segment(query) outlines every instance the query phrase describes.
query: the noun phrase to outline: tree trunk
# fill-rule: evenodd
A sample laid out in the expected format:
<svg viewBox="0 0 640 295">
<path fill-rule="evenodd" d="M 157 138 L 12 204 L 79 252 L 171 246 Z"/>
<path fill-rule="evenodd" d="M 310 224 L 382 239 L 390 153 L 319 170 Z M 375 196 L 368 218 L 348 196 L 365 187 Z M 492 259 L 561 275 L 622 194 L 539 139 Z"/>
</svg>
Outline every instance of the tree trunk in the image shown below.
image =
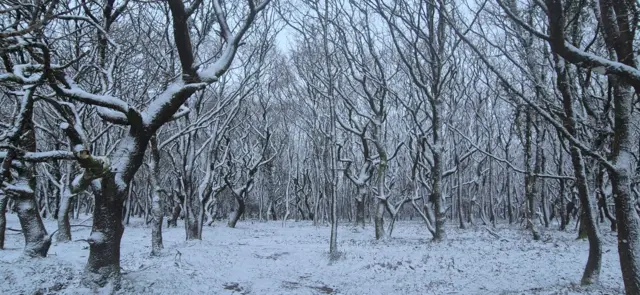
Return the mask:
<svg viewBox="0 0 640 295">
<path fill-rule="evenodd" d="M 199 233 L 199 227 L 198 216 L 196 216 L 192 207 L 190 203 L 185 207 L 184 214 L 185 212 L 184 220 L 185 226 L 186 240 L 200 240 Z"/>
<path fill-rule="evenodd" d="M 587 178 L 585 167 L 585 163 L 580 149 L 575 144 L 571 144 L 570 148 L 571 158 L 574 170 L 575 180 L 575 184 L 582 207 L 581 223 L 583 224 L 589 240 L 589 254 L 587 262 L 581 282 L 584 285 L 595 283 L 598 281 L 601 267 L 602 251 L 602 245 L 599 231 L 593 211 L 592 201 L 589 197 Z M 573 107 L 573 98 L 570 91 L 570 86 L 567 75 L 567 70 L 562 59 L 555 55 L 557 78 L 557 85 L 563 97 L 563 106 L 565 114 L 564 119 L 564 125 L 572 136 L 577 136 L 576 128 L 575 115 Z"/>
<path fill-rule="evenodd" d="M 64 188 L 60 195 L 60 202 L 58 208 L 58 217 L 57 221 L 58 225 L 58 232 L 56 236 L 57 242 L 66 242 L 71 241 L 71 230 L 69 217 L 69 213 L 71 206 L 72 198 L 71 193 L 68 188 Z M 62 184 L 66 186 L 68 184 Z"/>
<path fill-rule="evenodd" d="M 384 214 L 386 206 L 385 205 L 386 200 L 384 200 L 380 198 L 377 198 L 375 216 L 374 220 L 375 232 L 375 237 L 378 241 L 379 240 L 385 237 L 384 220 Z"/>
<path fill-rule="evenodd" d="M 330 191 L 327 191 L 331 194 L 330 215 L 331 226 L 330 239 L 330 254 L 332 259 L 336 259 L 339 255 L 338 251 L 337 236 L 338 226 L 337 197 L 336 186 L 329 182 L 324 186 Z M 335 166 L 332 162 L 332 173 L 335 174 Z M 335 176 L 332 174 L 332 180 L 337 180 Z"/>
<path fill-rule="evenodd" d="M 607 203 L 607 197 L 604 191 L 604 177 L 605 169 L 599 169 L 596 179 L 596 185 L 598 189 L 598 194 L 597 192 L 598 200 L 598 205 L 601 215 L 603 214 L 610 222 L 611 231 L 616 232 L 617 230 L 617 223 L 615 217 L 612 216 Z"/>
<path fill-rule="evenodd" d="M 206 208 L 205 212 L 207 216 L 207 226 L 213 226 L 216 216 L 218 209 L 218 205 L 217 198 L 211 198 L 211 199 L 207 201 L 207 205 L 204 207 Z"/>
<path fill-rule="evenodd" d="M 206 204 L 202 203 L 201 203 L 199 207 L 197 219 L 197 239 L 202 240 L 202 235 L 204 222 L 206 207 L 205 209 Z"/>
<path fill-rule="evenodd" d="M 496 227 L 496 211 L 494 207 L 494 197 L 493 193 L 494 193 L 493 171 L 493 163 L 492 159 L 489 159 L 489 189 L 488 187 L 489 193 L 488 192 L 489 200 L 489 208 L 490 212 L 489 215 L 489 219 L 491 223 L 494 228 Z M 491 145 L 490 143 L 490 149 L 488 150 L 492 150 Z"/>
<path fill-rule="evenodd" d="M 550 220 L 549 221 L 548 203 L 546 189 L 546 182 L 544 178 L 536 180 L 541 202 L 540 204 L 542 213 L 542 218 L 545 228 L 549 228 Z M 543 136 L 537 138 L 536 147 L 536 165 L 538 168 L 537 174 L 541 174 L 545 172 L 545 166 L 546 158 L 543 151 L 543 143 L 545 135 L 543 131 Z M 542 122 L 538 121 L 539 125 Z"/>
<path fill-rule="evenodd" d="M 559 191 L 559 209 L 558 213 L 560 221 L 560 226 L 559 230 L 564 231 L 566 226 L 565 211 L 565 194 L 566 190 L 565 185 L 565 180 L 560 178 L 559 183 L 560 188 Z M 563 175 L 564 171 L 563 166 L 564 161 L 563 160 L 563 150 L 561 146 L 559 149 L 559 156 L 558 175 Z"/>
<path fill-rule="evenodd" d="M 636 203 L 630 189 L 631 176 L 632 146 L 630 137 L 631 125 L 631 113 L 633 101 L 633 96 L 630 87 L 616 77 L 612 77 L 614 88 L 615 125 L 614 130 L 614 138 L 612 155 L 614 160 L 615 169 L 610 169 L 609 173 L 613 189 L 615 203 L 618 234 L 618 247 L 621 267 L 626 294 L 640 294 L 640 219 L 635 208 Z"/>
<path fill-rule="evenodd" d="M 576 146 L 571 146 L 571 154 L 579 197 L 582 204 L 582 210 L 581 223 L 583 224 L 589 240 L 589 254 L 586 267 L 581 282 L 584 285 L 591 284 L 598 281 L 601 267 L 602 251 L 602 245 L 599 231 L 593 211 L 592 203 L 589 197 L 584 163 L 581 152 Z"/>
<path fill-rule="evenodd" d="M 270 200 L 268 203 L 268 211 L 267 209 L 268 214 L 268 218 L 273 221 L 278 221 L 277 216 L 275 208 L 275 200 Z M 274 197 L 273 199 L 275 199 Z"/>
<path fill-rule="evenodd" d="M 364 203 L 365 196 L 364 189 L 358 186 L 357 191 L 357 197 L 355 198 L 356 204 L 356 226 L 361 225 L 363 229 L 364 227 L 365 229 L 365 201 Z"/>
<path fill-rule="evenodd" d="M 127 196 L 126 203 L 126 210 L 123 215 L 123 220 L 127 226 L 128 224 L 129 226 L 130 218 L 130 217 L 133 213 L 133 203 L 131 195 L 131 193 L 130 192 Z"/>
<path fill-rule="evenodd" d="M 152 209 L 151 207 L 152 215 L 152 250 L 151 255 L 159 255 L 163 247 L 162 229 L 163 215 L 163 211 L 162 198 L 160 194 L 159 190 L 154 190 L 152 197 Z"/>
<path fill-rule="evenodd" d="M 445 227 L 446 217 L 446 213 L 443 206 L 442 201 L 441 183 L 442 179 L 442 174 L 440 154 L 439 151 L 434 153 L 433 158 L 434 168 L 432 172 L 433 174 L 433 183 L 432 187 L 433 189 L 432 196 L 432 200 L 434 204 L 435 214 L 435 234 L 433 237 L 433 241 L 443 241 L 446 237 Z"/>
<path fill-rule="evenodd" d="M 24 255 L 31 257 L 46 257 L 51 243 L 50 237 L 48 235 L 38 211 L 38 205 L 33 194 L 22 194 L 22 195 L 14 197 L 15 202 L 14 206 L 15 206 L 22 229 L 25 240 Z"/>
<path fill-rule="evenodd" d="M 151 147 L 150 145 L 151 158 L 149 167 L 150 173 L 152 193 L 151 214 L 152 212 L 152 238 L 151 242 L 152 246 L 151 255 L 156 256 L 160 254 L 163 248 L 162 227 L 163 215 L 164 217 L 160 183 L 158 177 L 159 173 L 160 155 L 156 136 L 153 136 L 150 141 Z"/>
<path fill-rule="evenodd" d="M 638 219 L 638 215 L 634 207 L 635 202 L 630 192 L 629 185 L 630 179 L 626 171 L 619 171 L 624 169 L 611 173 L 612 184 L 615 197 L 616 215 L 618 234 L 618 248 L 625 289 L 627 294 L 640 294 L 640 258 L 638 254 L 640 251 L 640 225 Z"/>
<path fill-rule="evenodd" d="M 3 192 L 1 196 L 0 194 L 0 250 L 4 250 L 4 245 L 6 229 L 6 210 L 9 198 Z"/>
<path fill-rule="evenodd" d="M 527 220 L 526 228 L 530 229 L 534 240 L 540 240 L 540 234 L 536 228 L 534 214 L 535 216 L 535 178 L 533 175 L 531 167 L 532 153 L 532 121 L 531 110 L 527 109 L 526 111 L 525 134 L 525 167 L 526 171 L 525 178 L 525 194 L 527 202 Z"/>
<path fill-rule="evenodd" d="M 179 219 L 182 209 L 181 202 L 182 204 L 180 197 L 176 194 L 173 195 L 174 205 L 171 213 L 171 217 L 167 219 L 167 227 L 177 227 L 177 220 Z"/>
<path fill-rule="evenodd" d="M 543 219 L 545 228 L 549 228 L 550 222 L 549 206 L 548 203 L 546 191 L 544 186 L 544 182 L 542 182 L 541 189 L 542 189 L 541 194 L 541 204 L 543 216 Z"/>
<path fill-rule="evenodd" d="M 237 223 L 244 213 L 245 211 L 245 203 L 243 197 L 244 196 L 237 196 L 236 194 L 235 198 L 237 203 L 237 209 L 232 212 L 230 219 L 228 223 L 228 227 L 233 228 L 235 228 Z"/>
<path fill-rule="evenodd" d="M 121 277 L 120 268 L 120 244 L 124 228 L 122 223 L 123 209 L 123 201 L 127 195 L 127 188 L 119 188 L 115 181 L 115 176 L 110 173 L 103 177 L 100 185 L 94 185 L 94 190 L 95 202 L 93 214 L 93 225 L 91 234 L 88 240 L 90 253 L 86 268 L 85 284 L 103 287 L 109 283 L 113 283 L 115 288 L 118 289 Z"/>
<path fill-rule="evenodd" d="M 464 218 L 462 202 L 462 185 L 461 178 L 460 173 L 461 175 L 460 169 L 456 172 L 457 178 L 457 187 L 456 191 L 457 203 L 457 211 L 459 222 L 459 228 L 461 229 L 465 229 L 466 227 L 464 222 Z"/>
<path fill-rule="evenodd" d="M 506 178 L 507 186 L 507 210 L 508 220 L 510 225 L 513 224 L 514 220 L 513 209 L 513 205 L 511 193 L 511 171 L 507 170 L 506 174 L 507 174 Z M 507 156 L 507 161 L 509 161 L 508 157 Z"/>
<path fill-rule="evenodd" d="M 46 257 L 48 251 L 51 244 L 51 240 L 47 233 L 40 215 L 38 203 L 36 199 L 36 173 L 34 164 L 20 161 L 20 167 L 16 168 L 17 176 L 14 180 L 16 186 L 23 188 L 23 191 L 11 193 L 14 209 L 18 214 L 19 220 L 25 240 L 24 255 L 31 257 Z M 21 107 L 24 111 L 21 115 L 24 121 L 17 122 L 15 127 L 19 128 L 19 133 L 15 134 L 18 138 L 10 138 L 8 142 L 25 151 L 33 152 L 37 151 L 35 130 L 32 118 L 33 114 L 33 97 L 29 94 L 22 102 Z M 15 149 L 9 149 L 5 161 L 10 166 L 16 154 Z M 3 167 L 8 175 L 10 167 Z M 7 175 L 1 175 L 5 180 L 8 179 Z"/>
</svg>

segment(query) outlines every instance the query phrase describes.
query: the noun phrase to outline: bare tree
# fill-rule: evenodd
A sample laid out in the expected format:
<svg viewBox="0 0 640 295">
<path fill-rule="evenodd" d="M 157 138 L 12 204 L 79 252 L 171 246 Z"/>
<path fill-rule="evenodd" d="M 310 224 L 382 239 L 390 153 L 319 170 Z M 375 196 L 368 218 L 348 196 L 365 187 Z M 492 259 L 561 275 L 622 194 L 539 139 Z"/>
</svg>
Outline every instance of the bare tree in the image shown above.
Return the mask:
<svg viewBox="0 0 640 295">
<path fill-rule="evenodd" d="M 73 15 L 74 9 L 56 17 L 62 21 L 71 19 L 88 22 L 97 30 L 96 63 L 94 69 L 99 69 L 97 76 L 102 85 L 96 90 L 88 90 L 63 71 L 51 69 L 49 49 L 38 41 L 25 43 L 14 42 L 11 50 L 23 50 L 30 46 L 41 48 L 42 53 L 35 57 L 30 71 L 31 77 L 22 76 L 22 66 L 13 65 L 5 70 L 10 73 L 2 77 L 18 77 L 21 82 L 46 84 L 58 96 L 77 102 L 95 106 L 101 118 L 109 122 L 128 126 L 127 131 L 117 145 L 113 154 L 108 157 L 99 157 L 84 143 L 79 135 L 80 129 L 70 124 L 61 126 L 71 141 L 75 158 L 83 170 L 74 186 L 79 191 L 92 185 L 95 196 L 94 220 L 91 236 L 87 239 L 91 250 L 87 266 L 88 282 L 103 286 L 109 282 L 118 283 L 120 276 L 120 240 L 124 229 L 121 223 L 123 204 L 134 176 L 142 163 L 147 146 L 155 133 L 162 125 L 187 113 L 183 105 L 192 94 L 217 81 L 229 68 L 234 59 L 242 40 L 261 11 L 265 9 L 270 0 L 259 3 L 247 0 L 236 24 L 231 24 L 220 1 L 211 1 L 212 12 L 219 27 L 223 45 L 215 62 L 208 66 L 196 65 L 194 52 L 188 20 L 202 5 L 202 1 L 195 1 L 188 7 L 180 0 L 167 1 L 173 24 L 173 39 L 179 57 L 182 74 L 158 92 L 155 98 L 148 103 L 145 110 L 119 97 L 116 84 L 117 74 L 114 70 L 118 64 L 118 45 L 111 36 L 114 25 L 128 7 L 128 0 L 116 7 L 114 0 L 108 0 L 101 10 L 102 21 L 93 14 L 94 10 L 87 4 L 82 5 L 84 17 Z M 32 30 L 47 25 L 46 19 L 54 17 L 53 10 L 60 8 L 57 1 L 52 1 L 42 14 L 46 21 L 36 23 Z M 28 217 L 32 221 L 41 224 L 40 218 Z M 16 36 L 16 33 L 2 33 L 8 37 Z M 13 156 L 7 156 L 5 162 L 11 163 Z M 116 49 L 113 55 L 108 52 L 110 47 Z M 24 224 L 23 228 L 36 228 L 41 226 L 28 226 Z M 29 19 L 19 21 L 28 24 Z M 26 196 L 27 191 L 22 191 L 21 195 Z M 45 33 L 39 38 L 48 38 Z M 26 99 L 28 106 L 31 99 Z"/>
</svg>

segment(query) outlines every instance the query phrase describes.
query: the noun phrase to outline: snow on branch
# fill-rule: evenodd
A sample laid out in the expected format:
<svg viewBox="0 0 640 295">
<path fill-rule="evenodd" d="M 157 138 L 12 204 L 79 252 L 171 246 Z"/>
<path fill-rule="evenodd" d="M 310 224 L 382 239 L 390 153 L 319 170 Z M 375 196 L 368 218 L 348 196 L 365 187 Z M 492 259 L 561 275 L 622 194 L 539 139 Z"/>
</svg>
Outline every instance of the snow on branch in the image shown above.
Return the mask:
<svg viewBox="0 0 640 295">
<path fill-rule="evenodd" d="M 28 162 L 46 162 L 56 160 L 71 160 L 75 158 L 72 152 L 58 150 L 56 151 L 36 152 L 32 152 L 18 153 L 16 160 L 22 160 Z M 6 158 L 8 152 L 0 152 L 0 159 Z"/>
<path fill-rule="evenodd" d="M 157 98 L 152 101 L 142 115 L 144 125 L 153 126 L 159 125 L 178 116 L 183 116 L 187 114 L 182 105 L 183 102 L 196 91 L 202 89 L 207 86 L 207 83 L 194 83 L 186 84 L 183 80 L 179 80 L 169 85 Z M 171 110 L 178 109 L 175 113 Z"/>
<path fill-rule="evenodd" d="M 221 28 L 221 34 L 226 43 L 222 53 L 219 59 L 211 65 L 197 72 L 201 81 L 208 83 L 216 82 L 223 73 L 228 69 L 232 62 L 242 39 L 254 21 L 258 13 L 265 9 L 271 0 L 265 0 L 257 6 L 253 0 L 247 0 L 249 8 L 248 14 L 237 32 L 234 35 L 227 23 L 226 17 L 221 4 L 220 0 L 213 0 L 213 5 L 217 20 Z"/>
<path fill-rule="evenodd" d="M 567 140 L 578 147 L 584 153 L 596 159 L 606 167 L 610 169 L 616 169 L 616 166 L 610 161 L 588 147 L 580 140 L 575 137 L 564 127 L 562 123 L 554 119 L 551 114 L 525 95 L 516 89 L 502 74 L 500 70 L 489 61 L 487 56 L 483 55 L 479 48 L 467 37 L 465 33 L 460 31 L 455 23 L 451 20 L 449 16 L 445 16 L 444 19 L 450 25 L 454 32 L 480 59 L 490 72 L 494 74 L 503 84 L 506 88 L 518 98 L 522 100 L 525 104 L 533 108 L 534 111 L 540 115 L 548 122 Z M 630 76 L 635 82 L 637 77 L 638 84 L 640 84 L 640 72 L 636 69 L 623 64 L 607 60 L 585 52 L 583 56 L 590 56 L 594 60 L 600 60 L 596 66 L 602 66 L 606 64 L 618 69 L 620 73 L 627 71 L 636 73 Z M 564 44 L 569 51 L 573 50 L 577 52 L 580 50 L 570 45 Z M 497 160 L 495 156 L 485 152 L 478 148 L 479 151 Z M 573 63 L 580 63 L 567 57 L 564 58 Z M 546 176 L 538 175 L 541 178 Z"/>
<path fill-rule="evenodd" d="M 64 131 L 68 138 L 73 151 L 73 155 L 83 169 L 82 173 L 75 177 L 71 185 L 71 192 L 75 194 L 84 190 L 90 185 L 92 181 L 100 178 L 107 173 L 110 173 L 110 161 L 105 157 L 93 157 L 75 128 L 71 128 L 68 123 L 62 123 L 60 127 Z"/>
<path fill-rule="evenodd" d="M 55 84 L 51 84 L 51 86 L 57 94 L 70 98 L 77 101 L 96 106 L 107 108 L 125 114 L 129 111 L 129 105 L 124 101 L 118 98 L 108 95 L 93 94 L 86 91 L 77 86 L 70 79 L 66 79 L 66 84 L 68 84 L 70 88 L 60 87 Z"/>
<path fill-rule="evenodd" d="M 21 195 L 29 195 L 34 194 L 34 192 L 27 183 L 12 184 L 6 183 L 8 182 L 3 182 L 2 184 L 2 188 L 7 192 L 12 194 Z"/>
<path fill-rule="evenodd" d="M 96 107 L 96 110 L 99 117 L 108 122 L 119 125 L 129 125 L 129 122 L 126 115 L 124 113 L 120 112 L 104 107 Z"/>
<path fill-rule="evenodd" d="M 564 26 L 559 26 L 554 18 L 550 15 L 549 19 L 552 20 L 548 26 L 552 36 L 549 36 L 537 31 L 517 16 L 514 7 L 509 8 L 501 0 L 497 0 L 498 3 L 509 17 L 521 27 L 536 37 L 549 42 L 556 52 L 565 59 L 571 63 L 589 68 L 600 74 L 605 74 L 610 73 L 631 79 L 634 85 L 640 85 L 640 71 L 636 68 L 620 62 L 610 60 L 585 51 L 572 45 L 564 39 Z M 551 10 L 555 14 L 562 14 L 562 11 L 556 11 Z"/>
</svg>

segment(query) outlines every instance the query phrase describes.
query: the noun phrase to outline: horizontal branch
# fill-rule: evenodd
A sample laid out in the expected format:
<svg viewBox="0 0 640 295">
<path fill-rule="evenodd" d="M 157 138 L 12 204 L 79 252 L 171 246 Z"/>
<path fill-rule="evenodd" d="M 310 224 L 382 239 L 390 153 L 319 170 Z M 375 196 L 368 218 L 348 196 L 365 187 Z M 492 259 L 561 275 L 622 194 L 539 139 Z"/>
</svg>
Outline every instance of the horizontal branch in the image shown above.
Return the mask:
<svg viewBox="0 0 640 295">
<path fill-rule="evenodd" d="M 75 159 L 73 153 L 69 151 L 49 151 L 45 152 L 26 152 L 21 154 L 19 153 L 16 160 L 23 160 L 29 162 L 44 162 L 56 160 L 71 160 Z M 0 159 L 4 159 L 7 155 L 7 152 L 0 152 Z"/>
</svg>

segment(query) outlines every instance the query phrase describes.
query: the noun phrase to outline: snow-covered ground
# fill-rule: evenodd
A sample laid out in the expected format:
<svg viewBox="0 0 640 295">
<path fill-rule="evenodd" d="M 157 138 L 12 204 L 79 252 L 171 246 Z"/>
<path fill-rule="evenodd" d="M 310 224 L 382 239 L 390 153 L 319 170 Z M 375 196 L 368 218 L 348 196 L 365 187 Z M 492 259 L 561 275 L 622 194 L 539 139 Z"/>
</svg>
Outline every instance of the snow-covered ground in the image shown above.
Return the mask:
<svg viewBox="0 0 640 295">
<path fill-rule="evenodd" d="M 496 238 L 482 227 L 464 230 L 448 227 L 448 241 L 438 244 L 432 243 L 424 227 L 419 222 L 398 222 L 391 240 L 374 241 L 372 225 L 363 231 L 344 224 L 339 230 L 339 247 L 343 254 L 339 260 L 330 263 L 328 255 L 329 226 L 314 227 L 310 222 L 290 222 L 283 228 L 281 222 L 261 222 L 241 221 L 235 230 L 217 223 L 215 227 L 205 227 L 202 241 L 184 241 L 184 227 L 164 229 L 164 256 L 150 258 L 150 230 L 138 221 L 125 229 L 122 245 L 122 266 L 124 277 L 120 294 L 400 294 L 623 294 L 622 282 L 614 236 L 605 233 L 603 264 L 600 286 L 581 288 L 579 283 L 587 255 L 587 241 L 575 241 L 575 233 L 547 232 L 544 242 L 532 242 L 527 232 L 500 226 L 495 231 L 501 238 Z M 0 294 L 92 294 L 89 290 L 79 288 L 79 280 L 89 253 L 85 242 L 54 243 L 47 259 L 21 259 L 22 235 L 8 231 L 6 249 L 0 252 Z M 88 238 L 90 228 L 73 227 L 74 240 Z M 16 216 L 9 215 L 8 227 L 19 228 Z M 55 222 L 47 219 L 46 224 L 50 232 L 55 229 Z"/>
</svg>

